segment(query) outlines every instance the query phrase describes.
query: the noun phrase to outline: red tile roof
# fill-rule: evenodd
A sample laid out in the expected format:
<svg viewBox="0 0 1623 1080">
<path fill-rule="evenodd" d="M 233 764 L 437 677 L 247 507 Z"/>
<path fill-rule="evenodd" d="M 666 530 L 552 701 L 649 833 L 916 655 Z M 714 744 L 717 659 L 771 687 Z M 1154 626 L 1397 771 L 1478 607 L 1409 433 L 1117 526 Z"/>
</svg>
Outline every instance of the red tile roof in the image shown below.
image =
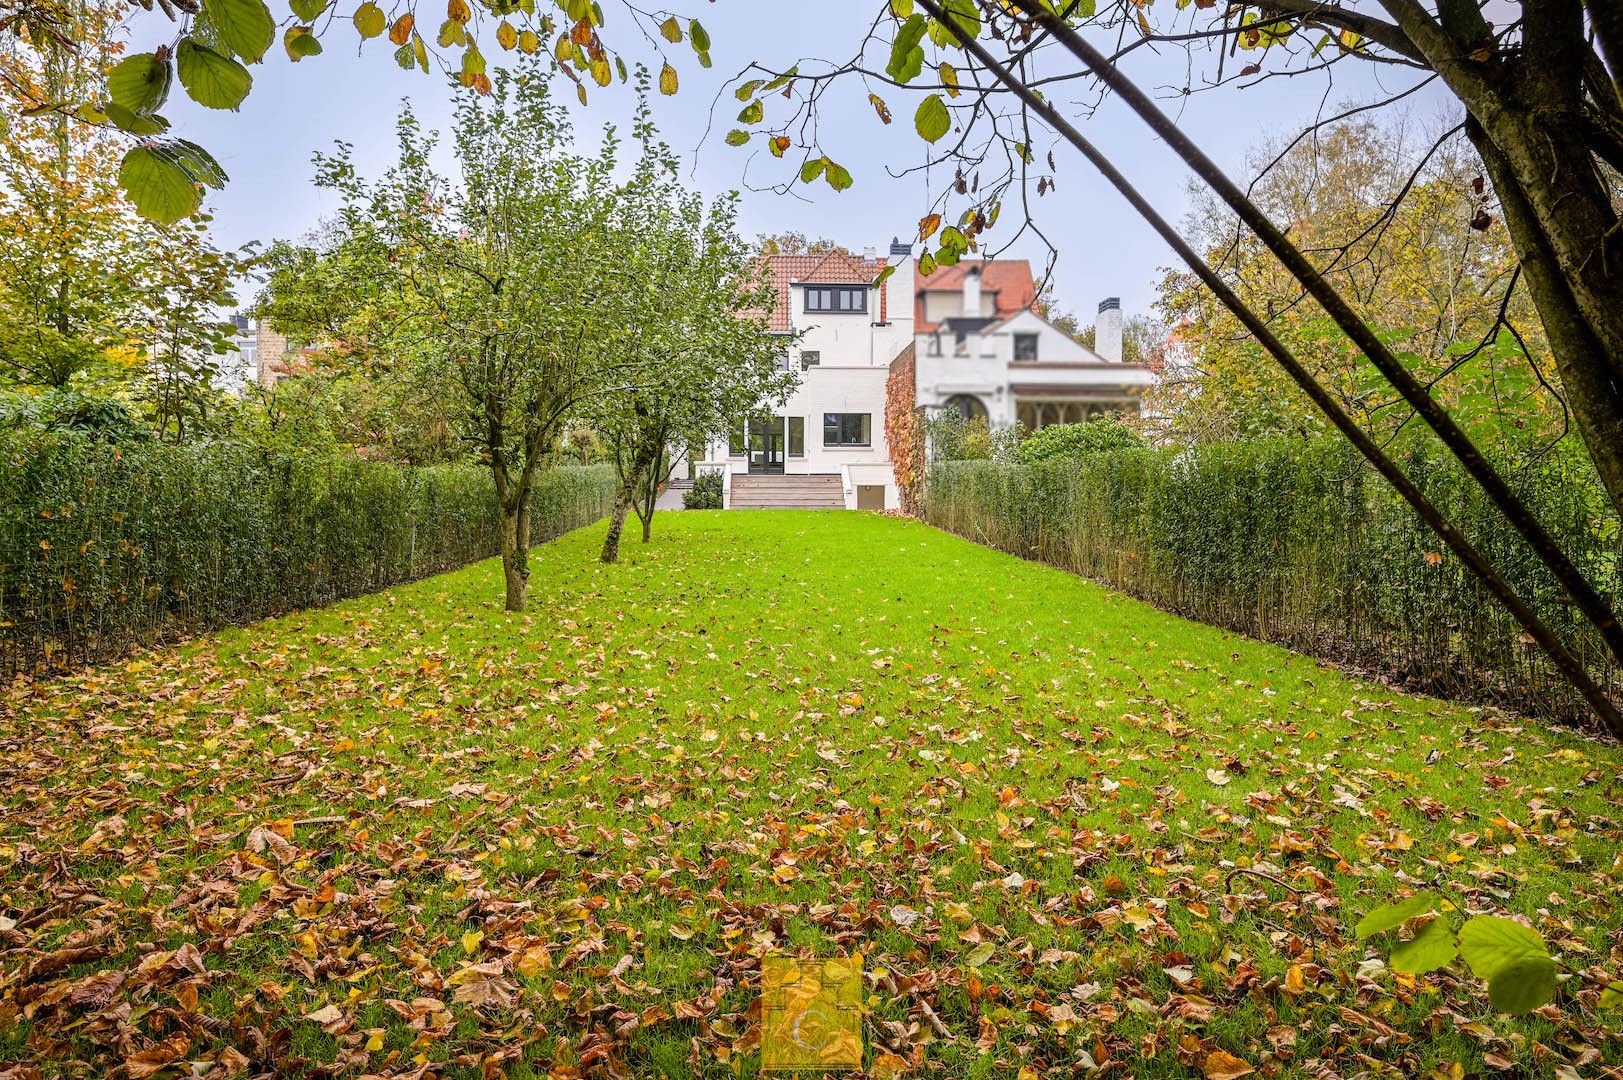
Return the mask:
<svg viewBox="0 0 1623 1080">
<path fill-rule="evenodd" d="M 836 248 L 824 255 L 768 255 L 759 260 L 764 272 L 770 273 L 777 300 L 771 317 L 770 330 L 775 333 L 789 333 L 793 283 L 831 284 L 870 284 L 887 265 L 884 259 L 871 263 Z M 878 322 L 887 321 L 889 280 L 880 289 Z"/>
<path fill-rule="evenodd" d="M 982 295 L 989 293 L 994 296 L 995 318 L 1004 319 L 1034 307 L 1037 297 L 1036 285 L 1029 261 L 1022 259 L 1003 260 L 971 260 L 938 269 L 928 277 L 919 277 L 915 309 L 915 332 L 931 332 L 940 325 L 926 320 L 924 299 L 927 292 L 962 292 L 965 274 L 972 270 L 980 272 Z"/>
</svg>

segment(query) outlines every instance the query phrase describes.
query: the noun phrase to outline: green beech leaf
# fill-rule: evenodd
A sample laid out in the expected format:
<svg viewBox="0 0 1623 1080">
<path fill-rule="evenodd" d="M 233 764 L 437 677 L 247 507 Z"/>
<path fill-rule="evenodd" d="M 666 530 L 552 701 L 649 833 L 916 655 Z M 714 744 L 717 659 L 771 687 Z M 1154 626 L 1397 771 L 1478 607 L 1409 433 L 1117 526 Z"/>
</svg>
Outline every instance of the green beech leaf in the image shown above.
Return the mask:
<svg viewBox="0 0 1623 1080">
<path fill-rule="evenodd" d="M 190 174 L 178 163 L 153 146 L 137 146 L 127 152 L 120 167 L 119 182 L 141 216 L 167 224 L 181 220 L 195 211 L 201 203 L 202 192 Z"/>
<path fill-rule="evenodd" d="M 161 116 L 136 113 L 114 102 L 108 102 L 104 110 L 106 118 L 120 129 L 131 134 L 145 137 L 161 134 L 169 128 L 169 122 Z"/>
<path fill-rule="evenodd" d="M 751 137 L 751 133 L 738 129 L 734 129 L 728 133 L 725 139 L 727 145 L 735 147 L 741 146 L 747 143 Z"/>
<path fill-rule="evenodd" d="M 932 254 L 924 252 L 918 262 L 918 269 L 921 276 L 930 276 L 937 268 L 937 264 Z"/>
<path fill-rule="evenodd" d="M 1598 1002 L 1599 1007 L 1609 1009 L 1623 1007 L 1623 982 L 1613 982 L 1604 987 Z"/>
<path fill-rule="evenodd" d="M 1363 940 L 1377 933 L 1395 929 L 1414 917 L 1437 910 L 1438 902 L 1434 894 L 1421 892 L 1408 899 L 1374 909 L 1366 915 L 1357 925 L 1355 932 L 1358 939 Z"/>
<path fill-rule="evenodd" d="M 199 183 L 207 187 L 221 187 L 228 181 L 228 177 L 217 161 L 201 145 L 182 139 L 177 139 L 162 146 L 160 150 L 183 167 Z"/>
<path fill-rule="evenodd" d="M 763 85 L 763 80 L 755 79 L 746 82 L 735 90 L 735 96 L 739 101 L 744 102 L 750 100 Z"/>
<path fill-rule="evenodd" d="M 184 37 L 176 49 L 176 66 L 179 79 L 192 99 L 208 108 L 236 110 L 252 88 L 252 77 L 247 68 L 232 58 Z"/>
<path fill-rule="evenodd" d="M 1531 1012 L 1552 1000 L 1556 989 L 1556 964 L 1547 956 L 1524 956 L 1501 967 L 1489 981 L 1489 999 L 1495 1009 L 1503 1013 L 1520 1014 Z"/>
<path fill-rule="evenodd" d="M 918 133 L 926 141 L 933 144 L 949 132 L 951 125 L 951 119 L 943 97 L 939 94 L 931 94 L 921 102 L 915 117 L 915 126 Z"/>
<path fill-rule="evenodd" d="M 385 14 L 379 6 L 371 0 L 367 0 L 354 13 L 353 22 L 357 31 L 363 39 L 371 39 L 382 35 L 386 29 L 387 21 Z"/>
<path fill-rule="evenodd" d="M 108 77 L 108 91 L 112 102 L 138 114 L 150 114 L 163 104 L 169 93 L 173 74 L 170 64 L 153 53 L 144 53 L 125 58 L 114 67 Z"/>
<path fill-rule="evenodd" d="M 698 20 L 694 18 L 689 25 L 689 38 L 695 53 L 704 54 L 709 51 L 711 43 L 708 33 Z"/>
<path fill-rule="evenodd" d="M 1452 961 L 1458 952 L 1457 942 L 1448 921 L 1442 917 L 1436 917 L 1426 924 L 1411 940 L 1403 942 L 1393 949 L 1389 961 L 1391 968 L 1397 971 L 1412 974 L 1420 974 L 1438 969 Z"/>
<path fill-rule="evenodd" d="M 327 7 L 327 0 L 289 0 L 291 9 L 296 17 L 302 22 L 309 23 L 314 21 Z"/>
<path fill-rule="evenodd" d="M 764 105 L 762 101 L 756 99 L 746 106 L 738 115 L 738 122 L 746 124 L 752 124 L 759 123 L 764 117 Z"/>
<path fill-rule="evenodd" d="M 203 6 L 220 42 L 244 62 L 251 64 L 260 61 L 274 40 L 275 23 L 265 0 L 203 0 Z"/>
<path fill-rule="evenodd" d="M 955 251 L 963 252 L 968 250 L 968 240 L 958 228 L 950 226 L 942 230 L 940 241 L 943 248 Z"/>
<path fill-rule="evenodd" d="M 1510 919 L 1493 916 L 1477 916 L 1466 921 L 1459 931 L 1459 952 L 1478 977 L 1492 982 L 1500 970 L 1528 958 L 1549 959 L 1548 950 L 1541 936 L 1531 929 Z"/>
<path fill-rule="evenodd" d="M 906 84 L 918 76 L 922 70 L 924 55 L 921 42 L 927 27 L 927 21 L 923 15 L 914 14 L 907 18 L 893 40 L 891 53 L 887 67 L 887 74 L 898 83 Z"/>
<path fill-rule="evenodd" d="M 803 163 L 800 173 L 800 178 L 803 183 L 810 183 L 822 174 L 827 164 L 827 158 L 816 158 Z"/>
<path fill-rule="evenodd" d="M 930 37 L 937 45 L 949 47 L 961 47 L 959 35 L 966 40 L 974 40 L 979 34 L 981 27 L 980 12 L 975 0 L 945 0 L 942 6 L 951 24 L 958 29 L 959 34 L 954 34 L 948 26 L 931 20 Z"/>
<path fill-rule="evenodd" d="M 297 62 L 305 57 L 317 55 L 322 52 L 322 45 L 308 26 L 292 26 L 284 33 L 284 46 L 291 60 Z"/>
<path fill-rule="evenodd" d="M 842 191 L 852 186 L 853 180 L 850 173 L 842 166 L 834 162 L 828 161 L 825 172 L 825 178 L 831 187 L 837 191 Z"/>
</svg>

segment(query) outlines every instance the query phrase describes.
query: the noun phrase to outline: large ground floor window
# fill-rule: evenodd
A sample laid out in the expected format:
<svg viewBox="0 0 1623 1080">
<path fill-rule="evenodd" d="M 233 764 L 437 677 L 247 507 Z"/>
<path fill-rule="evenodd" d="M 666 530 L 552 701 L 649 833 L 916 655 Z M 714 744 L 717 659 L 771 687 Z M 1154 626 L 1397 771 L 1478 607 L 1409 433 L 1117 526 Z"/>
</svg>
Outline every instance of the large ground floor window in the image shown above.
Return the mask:
<svg viewBox="0 0 1623 1080">
<path fill-rule="evenodd" d="M 1062 399 L 1016 400 L 1017 421 L 1028 431 L 1036 431 L 1048 426 L 1087 422 L 1099 415 L 1138 415 L 1140 402 L 1135 398 L 1118 400 L 1068 400 Z"/>
<path fill-rule="evenodd" d="M 871 414 L 843 413 L 825 413 L 824 418 L 824 430 L 823 443 L 825 447 L 866 447 L 871 445 Z"/>
</svg>

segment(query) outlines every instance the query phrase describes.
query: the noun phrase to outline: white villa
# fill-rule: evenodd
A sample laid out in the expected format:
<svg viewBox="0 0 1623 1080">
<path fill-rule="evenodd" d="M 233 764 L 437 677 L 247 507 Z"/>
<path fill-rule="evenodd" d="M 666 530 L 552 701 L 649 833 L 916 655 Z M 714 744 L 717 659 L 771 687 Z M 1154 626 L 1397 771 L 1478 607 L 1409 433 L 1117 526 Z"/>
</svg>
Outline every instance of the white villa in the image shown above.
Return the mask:
<svg viewBox="0 0 1623 1080">
<path fill-rule="evenodd" d="M 859 257 L 838 250 L 819 256 L 767 256 L 762 262 L 779 292 L 772 330 L 781 333 L 803 332 L 784 362 L 801 368 L 800 385 L 778 413 L 742 419 L 729 440 L 711 445 L 695 468 L 723 472 L 727 507 L 794 506 L 893 510 L 900 505 L 883 428 L 887 380 L 893 363 L 912 347 L 916 360 L 917 405 L 929 410 L 953 405 L 966 418 L 986 418 L 994 428 L 1019 422 L 1033 430 L 1053 424 L 1079 422 L 1099 412 L 1137 412 L 1139 395 L 1153 378 L 1147 367 L 1122 362 L 1122 319 L 1118 299 L 1100 304 L 1095 351 L 1083 346 L 1035 312 L 1036 284 L 1026 260 L 970 260 L 919 278 L 910 246 L 894 241 L 884 259 L 871 249 Z M 876 287 L 873 282 L 892 263 L 897 269 Z"/>
</svg>

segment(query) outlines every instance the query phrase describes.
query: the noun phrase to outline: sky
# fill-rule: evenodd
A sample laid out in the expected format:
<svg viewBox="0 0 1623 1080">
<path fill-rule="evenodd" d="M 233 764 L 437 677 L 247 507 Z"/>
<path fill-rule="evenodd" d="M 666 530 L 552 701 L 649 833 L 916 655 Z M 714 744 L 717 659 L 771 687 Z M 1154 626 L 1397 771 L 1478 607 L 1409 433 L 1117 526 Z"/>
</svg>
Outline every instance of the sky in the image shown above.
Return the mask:
<svg viewBox="0 0 1623 1080">
<path fill-rule="evenodd" d="M 846 59 L 861 40 L 881 0 L 670 0 L 679 12 L 699 15 L 712 39 L 713 69 L 703 70 L 685 44 L 669 51 L 683 83 L 677 96 L 657 98 L 654 116 L 669 144 L 684 157 L 687 182 L 710 195 L 741 189 L 743 234 L 793 231 L 831 239 L 857 252 L 871 246 L 884 253 L 894 235 L 909 239 L 950 174 L 900 173 L 924 162 L 926 146 L 911 129 L 916 95 L 877 86 L 896 119 L 887 128 L 867 102 L 868 87 L 854 77 L 835 84 L 825 101 L 821 129 L 824 149 L 854 174 L 855 186 L 839 194 L 820 181 L 787 193 L 772 189 L 788 177 L 792 165 L 723 143 L 740 105 L 723 87 L 754 59 L 778 70 L 800 60 L 803 73 L 820 60 Z M 228 246 L 300 237 L 335 207 L 331 196 L 312 187 L 311 154 L 348 141 L 363 174 L 374 174 L 392 161 L 394 122 L 405 99 L 429 127 L 446 128 L 453 92 L 440 76 L 398 69 L 386 38 L 361 44 L 344 17 L 324 35 L 325 53 L 291 64 L 278 44 L 254 73 L 254 88 L 238 113 L 210 112 L 175 92 L 167 112 L 177 134 L 201 143 L 215 155 L 232 178 L 224 190 L 210 194 L 218 243 Z M 1209 70 L 1209 59 L 1165 46 L 1160 56 L 1139 49 L 1125 66 L 1230 175 L 1242 176 L 1248 150 L 1298 129 L 1322 110 L 1390 95 L 1415 81 L 1407 71 L 1360 62 L 1338 65 L 1331 80 L 1318 74 L 1185 95 L 1180 89 Z M 1060 307 L 1090 322 L 1101 298 L 1118 295 L 1128 316 L 1147 311 L 1172 253 L 1078 153 L 1056 143 L 1057 188 L 1034 202 L 1034 219 L 1059 252 L 1050 283 Z M 1078 127 L 1175 223 L 1188 213 L 1188 173 L 1127 109 L 1111 99 L 1089 115 L 1061 95 L 1055 100 L 1082 120 Z M 578 139 L 589 146 L 605 122 L 627 126 L 634 96 L 619 86 L 593 91 L 589 108 L 578 108 L 569 93 Z M 624 7 L 604 0 L 610 44 L 647 56 L 648 44 L 631 36 Z M 162 16 L 139 13 L 131 45 L 144 49 L 174 32 Z M 1039 274 L 1050 256 L 1041 241 L 1027 235 L 1005 255 L 1031 258 Z M 1437 115 L 1448 108 L 1442 96 L 1426 91 L 1407 100 L 1406 106 Z M 1007 214 L 991 239 L 1007 239 L 1013 219 Z M 1107 48 L 1116 34 L 1095 29 L 1094 43 Z M 483 51 L 499 63 L 499 49 L 490 41 Z M 876 47 L 872 67 L 885 66 Z"/>
</svg>

